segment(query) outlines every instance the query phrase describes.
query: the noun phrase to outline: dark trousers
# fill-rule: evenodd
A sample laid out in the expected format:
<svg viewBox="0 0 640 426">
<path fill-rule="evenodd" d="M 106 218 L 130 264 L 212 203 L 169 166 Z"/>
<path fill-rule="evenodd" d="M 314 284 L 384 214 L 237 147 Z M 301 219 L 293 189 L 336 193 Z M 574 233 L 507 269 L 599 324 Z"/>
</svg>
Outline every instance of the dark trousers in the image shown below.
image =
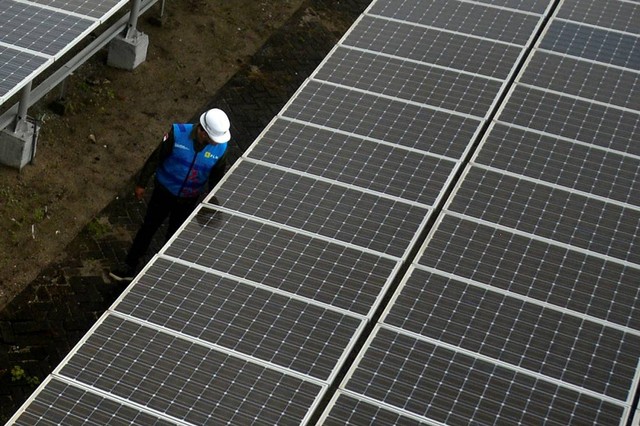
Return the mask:
<svg viewBox="0 0 640 426">
<path fill-rule="evenodd" d="M 198 203 L 198 198 L 184 198 L 176 197 L 160 184 L 156 182 L 154 189 L 151 196 L 143 223 L 137 233 L 125 260 L 126 264 L 130 267 L 135 269 L 141 257 L 145 255 L 155 234 L 166 218 L 169 217 L 169 222 L 166 237 L 166 241 L 170 238 L 196 207 Z"/>
</svg>

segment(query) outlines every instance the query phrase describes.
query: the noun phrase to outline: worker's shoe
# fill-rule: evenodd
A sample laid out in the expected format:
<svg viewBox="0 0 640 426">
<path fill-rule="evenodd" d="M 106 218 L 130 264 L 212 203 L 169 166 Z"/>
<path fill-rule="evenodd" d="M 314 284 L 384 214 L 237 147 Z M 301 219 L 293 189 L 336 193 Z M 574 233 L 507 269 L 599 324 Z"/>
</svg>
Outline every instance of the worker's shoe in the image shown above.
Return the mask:
<svg viewBox="0 0 640 426">
<path fill-rule="evenodd" d="M 114 280 L 120 282 L 129 282 L 133 280 L 135 276 L 135 272 L 134 268 L 128 267 L 123 267 L 125 268 L 120 268 L 109 272 L 109 276 Z"/>
</svg>

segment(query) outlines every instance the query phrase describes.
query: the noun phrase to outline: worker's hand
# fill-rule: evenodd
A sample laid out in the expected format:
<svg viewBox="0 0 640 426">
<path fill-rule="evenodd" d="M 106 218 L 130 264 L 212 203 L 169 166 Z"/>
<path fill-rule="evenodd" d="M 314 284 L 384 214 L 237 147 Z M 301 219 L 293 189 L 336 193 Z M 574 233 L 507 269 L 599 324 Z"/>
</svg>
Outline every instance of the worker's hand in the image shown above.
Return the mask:
<svg viewBox="0 0 640 426">
<path fill-rule="evenodd" d="M 145 189 L 144 187 L 139 186 L 135 186 L 134 193 L 136 199 L 138 200 L 142 200 L 144 195 Z"/>
</svg>

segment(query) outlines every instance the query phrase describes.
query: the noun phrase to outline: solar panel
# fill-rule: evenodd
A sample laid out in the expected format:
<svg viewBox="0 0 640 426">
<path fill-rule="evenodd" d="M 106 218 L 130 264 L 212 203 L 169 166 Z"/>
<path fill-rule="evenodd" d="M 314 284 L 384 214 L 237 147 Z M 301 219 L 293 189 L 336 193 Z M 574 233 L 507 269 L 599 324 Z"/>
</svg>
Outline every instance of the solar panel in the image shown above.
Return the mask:
<svg viewBox="0 0 640 426">
<path fill-rule="evenodd" d="M 288 369 L 323 380 L 329 380 L 363 325 L 363 318 L 350 316 L 346 313 L 271 290 L 217 275 L 192 267 L 179 264 L 166 259 L 160 259 L 154 262 L 138 283 L 116 307 L 116 311 L 173 331 Z"/>
<path fill-rule="evenodd" d="M 424 255 L 418 260 L 421 265 L 476 282 L 559 307 L 561 311 L 566 309 L 637 330 L 640 326 L 637 301 L 640 292 L 636 284 L 640 278 L 640 268 L 630 266 L 623 262 L 617 261 L 542 240 L 491 225 L 446 215 L 432 235 Z"/>
<path fill-rule="evenodd" d="M 464 154 L 480 123 L 479 119 L 409 103 L 315 81 L 309 81 L 301 90 L 282 113 L 283 117 L 298 120 L 371 139 L 400 145 L 406 147 L 458 159 Z"/>
<path fill-rule="evenodd" d="M 557 13 L 557 18 L 569 20 L 602 27 L 613 30 L 626 31 L 637 34 L 640 30 L 640 12 L 636 4 L 631 2 L 617 1 L 601 2 L 593 0 L 589 1 L 581 0 L 564 0 Z"/>
<path fill-rule="evenodd" d="M 404 1 L 374 2 L 368 12 L 372 15 L 378 15 L 412 23 L 421 24 L 483 38 L 522 45 L 527 43 L 539 22 L 539 17 L 533 14 L 524 14 L 514 10 L 492 7 L 476 2 L 454 2 L 447 0 L 437 0 L 426 2 L 415 0 Z"/>
<path fill-rule="evenodd" d="M 527 0 L 478 0 L 479 3 L 483 3 L 499 7 L 504 7 L 517 10 L 525 13 L 530 12 L 539 14 L 543 14 L 549 7 L 549 2 L 544 0 L 535 0 L 531 1 Z"/>
<path fill-rule="evenodd" d="M 343 391 L 338 391 L 319 423 L 325 425 L 351 425 L 378 424 L 391 425 L 400 424 L 408 426 L 432 425 L 434 423 L 421 421 L 420 418 L 416 418 L 393 411 L 376 404 L 372 404 L 357 398 Z"/>
<path fill-rule="evenodd" d="M 221 206 L 275 223 L 302 230 L 338 241 L 398 258 L 402 258 L 415 238 L 428 213 L 427 208 L 372 194 L 367 192 L 258 164 L 246 162 L 240 162 L 216 192 Z"/>
<path fill-rule="evenodd" d="M 370 50 L 415 61 L 421 62 L 481 75 L 503 79 L 507 77 L 522 51 L 521 46 L 505 43 L 498 43 L 491 40 L 455 33 L 446 32 L 438 29 L 414 25 L 383 19 L 378 19 L 365 15 L 354 29 L 343 41 L 344 45 L 361 49 Z"/>
<path fill-rule="evenodd" d="M 637 112 L 630 111 L 603 104 L 599 104 L 577 98 L 540 90 L 535 88 L 517 85 L 499 117 L 500 121 L 554 135 L 630 154 L 636 155 L 640 154 L 640 147 L 638 143 L 638 131 L 640 127 L 640 117 Z"/>
<path fill-rule="evenodd" d="M 640 252 L 637 239 L 640 226 L 640 210 L 558 188 L 479 168 L 472 168 L 462 183 L 457 195 L 451 203 L 450 210 L 487 222 L 506 227 L 547 239 L 585 249 L 592 252 L 634 263 L 640 263 Z"/>
<path fill-rule="evenodd" d="M 36 397 L 31 405 L 30 409 L 13 424 L 31 426 L 35 424 L 42 425 L 52 425 L 74 424 L 81 421 L 91 424 L 124 424 L 146 426 L 175 425 L 175 422 L 159 418 L 130 406 L 111 400 L 80 387 L 56 379 L 52 379 L 43 390 Z"/>
<path fill-rule="evenodd" d="M 366 252 L 319 237 L 298 232 L 235 214 L 221 214 L 202 208 L 177 236 L 164 253 L 177 259 L 267 286 L 328 305 L 363 315 L 369 314 L 377 305 L 379 296 L 388 285 L 390 277 L 398 267 L 398 260 L 373 253 Z"/>
<path fill-rule="evenodd" d="M 114 398 L 127 400 L 161 416 L 197 424 L 214 424 L 225 423 L 248 424 L 258 421 L 277 425 L 284 418 L 301 424 L 323 389 L 320 384 L 266 366 L 132 321 L 109 315 L 96 327 L 84 343 L 60 369 L 59 374 Z"/>
<path fill-rule="evenodd" d="M 90 1 L 84 0 L 30 0 L 30 2 L 73 13 L 83 15 L 97 19 L 104 19 L 110 16 L 121 7 L 129 2 L 126 0 L 94 0 Z"/>
<path fill-rule="evenodd" d="M 5 102 L 80 42 L 102 23 L 117 12 L 130 1 L 126 0 L 35 0 L 27 2 L 12 0 L 3 0 L 0 4 L 0 104 Z"/>
<path fill-rule="evenodd" d="M 405 148 L 398 145 L 381 143 L 356 136 L 283 119 L 277 121 L 262 135 L 261 143 L 254 145 L 248 154 L 248 158 L 253 159 L 351 185 L 377 193 L 399 198 L 429 206 L 433 206 L 456 166 L 453 160 Z"/>
<path fill-rule="evenodd" d="M 625 424 L 632 417 L 639 384 L 640 288 L 638 173 L 637 39 L 637 3 L 608 1 L 596 8 L 591 0 L 572 0 L 555 5 L 533 1 L 388 0 L 374 2 L 229 173 L 50 379 L 63 392 L 87 391 L 76 399 L 100 397 L 162 420 L 191 423 L 346 424 Z M 49 397 L 44 386 L 23 415 L 44 410 L 35 402 Z"/>
<path fill-rule="evenodd" d="M 4 43 L 55 57 L 58 57 L 68 49 L 74 41 L 86 34 L 94 25 L 95 21 L 46 9 L 41 8 L 28 4 L 11 1 L 3 1 L 0 5 L 0 39 Z"/>
<path fill-rule="evenodd" d="M 640 335 L 628 333 L 617 327 L 549 307 L 542 303 L 512 296 L 470 283 L 416 269 L 411 274 L 402 292 L 395 301 L 384 320 L 385 324 L 477 354 L 517 368 L 569 383 L 580 388 L 623 401 L 628 399 L 640 355 L 634 348 L 640 347 Z"/>
<path fill-rule="evenodd" d="M 539 50 L 533 54 L 530 63 L 519 80 L 521 84 L 528 84 L 551 91 L 560 92 L 571 95 L 625 108 L 637 108 L 637 101 L 640 95 L 640 76 L 637 72 L 609 66 L 576 58 L 561 56 L 556 53 Z"/>
<path fill-rule="evenodd" d="M 484 148 L 475 159 L 477 163 L 563 187 L 578 192 L 617 201 L 629 205 L 640 206 L 640 201 L 636 195 L 640 189 L 640 160 L 632 156 L 626 156 L 618 152 L 602 149 L 594 149 L 593 145 L 577 143 L 572 140 L 526 130 L 498 123 L 493 128 L 484 143 Z"/>
<path fill-rule="evenodd" d="M 623 416 L 624 408 L 610 401 L 604 401 L 594 397 L 523 372 L 498 365 L 468 353 L 384 327 L 379 327 L 359 360 L 359 366 L 348 379 L 345 390 L 422 417 L 431 421 L 454 425 L 471 423 L 484 424 L 617 424 Z"/>
<path fill-rule="evenodd" d="M 21 82 L 42 71 L 51 61 L 51 59 L 44 57 L 6 47 L 0 46 L 0 100 L 10 96 L 16 86 L 22 83 Z"/>
<path fill-rule="evenodd" d="M 317 72 L 314 78 L 367 91 L 395 97 L 448 110 L 483 118 L 487 115 L 502 85 L 502 81 L 421 64 L 346 48 L 338 48 Z"/>
<path fill-rule="evenodd" d="M 550 26 L 546 35 L 540 44 L 540 48 L 549 50 L 602 63 L 636 70 L 640 70 L 640 43 L 638 43 L 638 25 L 636 20 L 634 34 L 626 34 L 579 24 L 574 22 L 556 20 Z"/>
</svg>

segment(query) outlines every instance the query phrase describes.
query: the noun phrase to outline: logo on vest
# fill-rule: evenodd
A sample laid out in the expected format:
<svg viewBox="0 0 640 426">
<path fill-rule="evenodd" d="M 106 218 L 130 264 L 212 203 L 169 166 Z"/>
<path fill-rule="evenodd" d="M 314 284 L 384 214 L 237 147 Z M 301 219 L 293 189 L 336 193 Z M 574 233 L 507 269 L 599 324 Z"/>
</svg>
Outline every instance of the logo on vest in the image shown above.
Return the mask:
<svg viewBox="0 0 640 426">
<path fill-rule="evenodd" d="M 209 152 L 205 152 L 204 156 L 206 157 L 204 158 L 209 158 L 214 157 L 212 158 L 216 159 L 219 157 Z"/>
</svg>

